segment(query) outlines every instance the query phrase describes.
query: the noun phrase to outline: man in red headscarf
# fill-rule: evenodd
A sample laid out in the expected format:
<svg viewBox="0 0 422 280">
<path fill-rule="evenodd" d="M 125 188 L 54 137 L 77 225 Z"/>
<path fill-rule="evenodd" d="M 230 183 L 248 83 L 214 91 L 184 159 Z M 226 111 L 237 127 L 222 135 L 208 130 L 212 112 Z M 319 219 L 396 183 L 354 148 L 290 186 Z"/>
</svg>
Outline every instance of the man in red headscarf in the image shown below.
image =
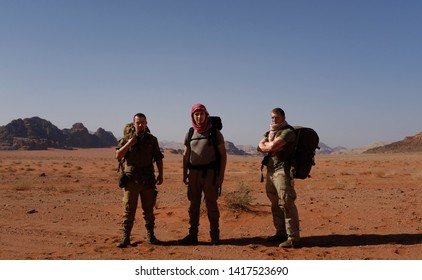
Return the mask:
<svg viewBox="0 0 422 280">
<path fill-rule="evenodd" d="M 220 240 L 219 219 L 219 211 L 217 201 L 219 194 L 219 190 L 224 180 L 224 176 L 227 158 L 223 134 L 213 127 L 209 119 L 209 113 L 203 104 L 196 104 L 192 107 L 191 114 L 193 133 L 187 132 L 184 143 L 185 147 L 183 155 L 183 181 L 188 187 L 188 198 L 190 202 L 189 213 L 189 224 L 190 222 L 189 234 L 181 240 L 181 244 L 194 244 L 198 242 L 198 232 L 202 194 L 204 194 L 210 225 L 210 235 L 212 244 L 218 244 Z"/>
</svg>

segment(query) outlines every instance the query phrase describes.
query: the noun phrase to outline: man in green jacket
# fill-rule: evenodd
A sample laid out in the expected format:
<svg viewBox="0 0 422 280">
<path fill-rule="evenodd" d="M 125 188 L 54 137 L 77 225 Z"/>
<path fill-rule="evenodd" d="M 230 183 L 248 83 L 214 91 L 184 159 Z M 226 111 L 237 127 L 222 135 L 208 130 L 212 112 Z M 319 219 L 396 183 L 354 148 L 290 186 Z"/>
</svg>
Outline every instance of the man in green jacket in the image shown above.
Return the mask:
<svg viewBox="0 0 422 280">
<path fill-rule="evenodd" d="M 127 182 L 123 189 L 123 207 L 124 211 L 123 218 L 123 237 L 121 241 L 117 246 L 120 248 L 126 248 L 130 243 L 130 236 L 134 222 L 139 196 L 141 200 L 144 221 L 147 232 L 147 239 L 149 243 L 154 244 L 159 243 L 154 234 L 155 220 L 154 209 L 157 193 L 156 185 L 161 185 L 163 181 L 163 155 L 160 150 L 157 138 L 150 133 L 147 127 L 147 120 L 145 114 L 139 113 L 133 117 L 133 123 L 136 133 L 129 139 L 122 139 L 117 148 L 116 153 L 116 157 L 119 161 L 123 159 L 123 173 L 127 178 Z M 158 171 L 158 175 L 156 178 L 154 171 L 154 162 Z"/>
</svg>

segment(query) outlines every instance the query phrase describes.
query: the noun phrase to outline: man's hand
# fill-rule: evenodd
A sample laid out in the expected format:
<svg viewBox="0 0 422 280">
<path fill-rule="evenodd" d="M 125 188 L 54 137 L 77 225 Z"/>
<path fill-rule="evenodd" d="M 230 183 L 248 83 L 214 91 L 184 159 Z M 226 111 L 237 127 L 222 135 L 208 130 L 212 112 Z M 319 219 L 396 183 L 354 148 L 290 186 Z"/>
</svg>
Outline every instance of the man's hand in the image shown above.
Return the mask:
<svg viewBox="0 0 422 280">
<path fill-rule="evenodd" d="M 137 142 L 137 137 L 134 137 L 130 139 L 127 143 L 127 144 L 129 148 L 136 144 Z"/>
<path fill-rule="evenodd" d="M 161 185 L 163 182 L 163 175 L 161 174 L 159 174 L 156 180 L 156 184 L 159 185 Z"/>
<path fill-rule="evenodd" d="M 187 185 L 188 185 L 189 181 L 188 174 L 184 174 L 183 179 L 184 184 Z"/>
</svg>

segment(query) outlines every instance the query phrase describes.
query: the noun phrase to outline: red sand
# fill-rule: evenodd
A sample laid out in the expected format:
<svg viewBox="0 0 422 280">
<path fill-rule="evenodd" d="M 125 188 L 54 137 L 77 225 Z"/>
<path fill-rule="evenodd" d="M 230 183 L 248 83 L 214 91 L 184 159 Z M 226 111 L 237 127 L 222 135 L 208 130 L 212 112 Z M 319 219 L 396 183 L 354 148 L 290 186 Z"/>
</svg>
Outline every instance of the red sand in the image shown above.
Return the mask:
<svg viewBox="0 0 422 280">
<path fill-rule="evenodd" d="M 0 260 L 23 260 L 62 259 L 66 260 L 175 259 L 228 259 L 233 260 L 264 259 L 318 260 L 322 259 L 353 260 L 369 259 L 396 260 L 422 259 L 422 154 L 317 156 L 317 163 L 312 172 L 312 178 L 296 181 L 297 203 L 299 212 L 303 248 L 294 249 L 279 249 L 276 244 L 266 242 L 265 238 L 274 233 L 268 200 L 264 190 L 264 183 L 260 183 L 260 157 L 229 156 L 225 182 L 220 203 L 222 245 L 209 245 L 208 223 L 205 210 L 201 218 L 199 245 L 191 246 L 179 246 L 176 241 L 186 235 L 188 227 L 187 197 L 181 174 L 181 156 L 166 153 L 164 161 L 165 181 L 159 188 L 158 206 L 156 210 L 156 235 L 162 241 L 162 245 L 148 245 L 145 240 L 145 231 L 139 208 L 132 237 L 133 246 L 123 249 L 115 248 L 120 238 L 121 206 L 122 192 L 117 186 L 116 162 L 114 158 L 114 149 L 83 149 L 74 151 L 60 150 L 36 151 L 0 151 Z M 248 190 L 252 199 L 248 210 L 233 210 L 226 204 L 231 193 L 242 188 Z"/>
</svg>

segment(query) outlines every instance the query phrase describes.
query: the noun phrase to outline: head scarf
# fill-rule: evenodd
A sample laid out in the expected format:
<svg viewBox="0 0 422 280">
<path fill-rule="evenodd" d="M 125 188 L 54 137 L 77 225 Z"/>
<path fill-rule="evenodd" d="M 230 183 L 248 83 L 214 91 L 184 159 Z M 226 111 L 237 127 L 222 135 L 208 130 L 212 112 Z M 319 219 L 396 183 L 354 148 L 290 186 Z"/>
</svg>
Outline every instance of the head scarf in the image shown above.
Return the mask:
<svg viewBox="0 0 422 280">
<path fill-rule="evenodd" d="M 276 132 L 283 127 L 284 127 L 288 124 L 286 120 L 283 121 L 283 122 L 276 124 L 271 124 L 270 127 L 269 137 L 269 141 L 273 141 L 275 137 Z"/>
<path fill-rule="evenodd" d="M 205 106 L 201 104 L 198 103 L 198 104 L 193 105 L 191 111 L 191 115 L 192 125 L 195 130 L 196 131 L 201 133 L 207 130 L 212 126 L 208 118 L 209 114 Z M 193 114 L 198 111 L 202 111 L 205 112 L 206 116 L 205 122 L 200 125 L 196 124 Z"/>
</svg>

